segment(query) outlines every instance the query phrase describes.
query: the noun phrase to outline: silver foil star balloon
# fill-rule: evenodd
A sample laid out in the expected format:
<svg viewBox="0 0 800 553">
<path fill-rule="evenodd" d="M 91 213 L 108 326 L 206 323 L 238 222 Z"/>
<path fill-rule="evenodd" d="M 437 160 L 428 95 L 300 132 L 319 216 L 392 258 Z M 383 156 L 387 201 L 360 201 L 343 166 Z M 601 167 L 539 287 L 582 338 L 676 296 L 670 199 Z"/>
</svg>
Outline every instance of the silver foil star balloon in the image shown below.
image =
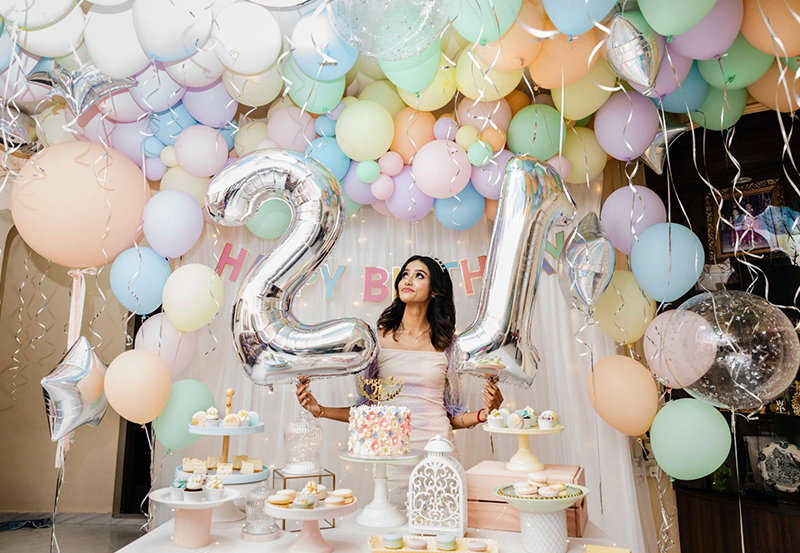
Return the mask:
<svg viewBox="0 0 800 553">
<path fill-rule="evenodd" d="M 615 259 L 615 251 L 610 241 L 603 231 L 596 212 L 589 212 L 578 224 L 563 246 L 559 259 L 557 272 L 562 293 L 569 304 L 590 315 L 594 305 L 607 288 L 614 273 Z"/>
<path fill-rule="evenodd" d="M 28 158 L 42 149 L 42 145 L 36 138 L 36 123 L 31 117 L 23 113 L 9 113 L 9 109 L 4 109 L 0 115 L 0 143 L 5 153 L 13 157 L 24 158 Z"/>
<path fill-rule="evenodd" d="M 50 374 L 41 380 L 52 442 L 56 442 L 84 424 L 97 426 L 105 414 L 108 404 L 104 391 L 104 380 L 106 366 L 95 353 L 86 337 L 80 337 Z"/>
<path fill-rule="evenodd" d="M 27 75 L 27 81 L 52 87 L 49 94 L 63 97 L 75 115 L 80 116 L 96 103 L 105 97 L 118 91 L 127 89 L 136 85 L 136 80 L 132 78 L 113 79 L 102 73 L 90 60 L 87 54 L 83 53 L 84 46 L 71 55 L 57 60 L 50 58 L 42 58 Z"/>
<path fill-rule="evenodd" d="M 608 62 L 620 77 L 630 82 L 647 88 L 644 95 L 653 89 L 662 60 L 659 43 L 664 40 L 650 26 L 644 19 L 640 12 L 627 12 L 616 15 L 610 27 L 610 31 L 605 44 L 606 53 Z"/>
<path fill-rule="evenodd" d="M 681 123 L 672 118 L 665 118 L 666 126 L 664 129 L 663 122 L 660 129 L 656 135 L 651 144 L 640 157 L 643 162 L 658 175 L 662 176 L 667 154 L 667 150 L 672 143 L 683 134 L 691 129 L 690 125 Z"/>
</svg>

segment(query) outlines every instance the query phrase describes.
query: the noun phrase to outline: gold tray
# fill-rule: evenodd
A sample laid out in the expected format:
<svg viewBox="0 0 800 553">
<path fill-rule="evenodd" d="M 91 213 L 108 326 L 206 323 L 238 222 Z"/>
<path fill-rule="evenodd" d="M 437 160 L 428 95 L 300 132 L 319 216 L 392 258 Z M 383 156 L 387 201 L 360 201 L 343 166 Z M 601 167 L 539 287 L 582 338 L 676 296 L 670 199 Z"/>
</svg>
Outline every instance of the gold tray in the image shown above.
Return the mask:
<svg viewBox="0 0 800 553">
<path fill-rule="evenodd" d="M 403 539 L 413 538 L 422 539 L 428 543 L 427 549 L 423 550 L 416 550 L 405 547 L 398 549 L 388 549 L 383 547 L 383 543 L 382 536 L 376 535 L 372 535 L 369 539 L 369 546 L 372 553 L 419 553 L 420 551 L 437 552 L 441 551 L 436 546 L 436 537 L 403 535 Z M 451 551 L 457 553 L 470 553 L 467 544 L 474 541 L 481 541 L 487 544 L 487 548 L 486 553 L 500 553 L 499 545 L 497 541 L 492 539 L 476 538 L 456 538 L 456 549 Z"/>
</svg>

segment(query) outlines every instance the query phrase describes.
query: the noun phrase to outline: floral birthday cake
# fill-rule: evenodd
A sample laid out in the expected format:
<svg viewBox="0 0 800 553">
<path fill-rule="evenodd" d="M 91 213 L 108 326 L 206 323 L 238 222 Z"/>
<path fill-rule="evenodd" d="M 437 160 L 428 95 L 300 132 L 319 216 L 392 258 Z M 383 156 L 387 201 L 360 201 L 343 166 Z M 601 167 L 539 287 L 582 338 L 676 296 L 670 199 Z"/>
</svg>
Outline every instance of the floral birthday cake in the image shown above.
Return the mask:
<svg viewBox="0 0 800 553">
<path fill-rule="evenodd" d="M 407 454 L 409 450 L 411 423 L 410 410 L 406 407 L 382 405 L 364 405 L 350 408 L 348 451 L 358 456 L 386 457 L 397 456 Z"/>
</svg>

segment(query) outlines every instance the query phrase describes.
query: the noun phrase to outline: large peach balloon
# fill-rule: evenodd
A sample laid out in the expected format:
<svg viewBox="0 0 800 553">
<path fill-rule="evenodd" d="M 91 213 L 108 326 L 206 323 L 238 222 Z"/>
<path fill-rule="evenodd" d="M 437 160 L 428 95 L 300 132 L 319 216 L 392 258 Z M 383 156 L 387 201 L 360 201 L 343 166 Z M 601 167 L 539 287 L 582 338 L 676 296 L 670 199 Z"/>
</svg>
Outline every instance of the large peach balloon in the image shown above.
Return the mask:
<svg viewBox="0 0 800 553">
<path fill-rule="evenodd" d="M 495 101 L 489 102 L 484 101 L 478 102 L 468 98 L 463 98 L 459 103 L 457 109 L 458 122 L 460 126 L 469 125 L 475 127 L 480 131 L 490 128 L 498 128 L 507 133 L 512 116 L 511 108 L 505 98 L 501 98 Z"/>
<path fill-rule="evenodd" d="M 744 11 L 741 32 L 745 39 L 754 47 L 770 55 L 776 55 L 776 49 L 779 56 L 790 57 L 800 55 L 800 25 L 792 12 L 800 14 L 800 6 L 795 2 L 787 0 L 744 0 Z M 772 35 L 765 22 L 765 18 L 769 22 L 769 26 L 785 48 L 785 52 L 773 42 Z"/>
<path fill-rule="evenodd" d="M 590 402 L 599 416 L 608 424 L 617 430 L 629 436 L 638 436 L 648 431 L 657 412 L 659 395 L 655 382 L 650 372 L 640 363 L 626 356 L 612 355 L 605 357 L 595 364 L 593 372 L 587 377 L 587 392 Z"/>
<path fill-rule="evenodd" d="M 592 51 L 599 42 L 598 33 L 593 29 L 576 37 L 571 37 L 561 34 L 543 42 L 540 53 L 529 66 L 530 74 L 535 83 L 544 88 L 551 89 L 569 85 L 586 75 L 600 56 L 596 54 L 592 57 Z M 551 22 L 546 22 L 544 26 L 545 30 L 556 30 Z"/>
<path fill-rule="evenodd" d="M 476 54 L 484 63 L 502 70 L 514 70 L 523 68 L 534 60 L 540 52 L 542 42 L 527 30 L 530 29 L 543 29 L 544 17 L 539 7 L 535 6 L 531 0 L 525 0 L 515 22 L 509 30 L 497 40 L 482 46 L 476 46 Z"/>
<path fill-rule="evenodd" d="M 113 261 L 119 253 L 130 247 L 142 237 L 141 226 L 144 207 L 151 195 L 143 174 L 136 164 L 118 151 L 111 149 L 106 153 L 102 145 L 81 141 L 54 144 L 29 159 L 22 168 L 12 190 L 11 203 L 12 218 L 21 236 L 32 249 L 50 261 L 71 268 L 82 268 L 99 266 Z"/>
<path fill-rule="evenodd" d="M 114 359 L 106 371 L 104 389 L 109 403 L 120 416 L 137 424 L 144 424 L 156 418 L 165 407 L 169 398 L 171 383 L 170 369 L 159 355 L 146 350 L 134 349 L 123 352 Z"/>
<path fill-rule="evenodd" d="M 777 111 L 784 112 L 794 112 L 800 105 L 800 80 L 795 81 L 795 72 L 790 69 L 783 62 L 784 80 L 780 80 L 781 71 L 776 60 L 764 75 L 759 80 L 747 87 L 747 91 L 761 104 Z"/>
<path fill-rule="evenodd" d="M 389 150 L 399 153 L 405 164 L 410 164 L 417 151 L 424 145 L 434 140 L 433 128 L 437 120 L 430 112 L 417 111 L 407 106 L 394 116 L 394 137 Z"/>
</svg>

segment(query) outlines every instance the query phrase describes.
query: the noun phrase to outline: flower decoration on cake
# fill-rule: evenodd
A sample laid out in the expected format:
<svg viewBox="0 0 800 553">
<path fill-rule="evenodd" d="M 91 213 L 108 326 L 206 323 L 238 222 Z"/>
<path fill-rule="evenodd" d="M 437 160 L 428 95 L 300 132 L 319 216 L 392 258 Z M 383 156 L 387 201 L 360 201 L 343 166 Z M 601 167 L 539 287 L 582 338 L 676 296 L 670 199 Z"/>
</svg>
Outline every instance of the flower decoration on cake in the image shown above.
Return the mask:
<svg viewBox="0 0 800 553">
<path fill-rule="evenodd" d="M 396 456 L 406 454 L 409 449 L 411 424 L 409 409 L 405 407 L 382 405 L 365 405 L 351 408 L 348 445 L 348 451 L 357 455 L 372 456 Z"/>
</svg>

